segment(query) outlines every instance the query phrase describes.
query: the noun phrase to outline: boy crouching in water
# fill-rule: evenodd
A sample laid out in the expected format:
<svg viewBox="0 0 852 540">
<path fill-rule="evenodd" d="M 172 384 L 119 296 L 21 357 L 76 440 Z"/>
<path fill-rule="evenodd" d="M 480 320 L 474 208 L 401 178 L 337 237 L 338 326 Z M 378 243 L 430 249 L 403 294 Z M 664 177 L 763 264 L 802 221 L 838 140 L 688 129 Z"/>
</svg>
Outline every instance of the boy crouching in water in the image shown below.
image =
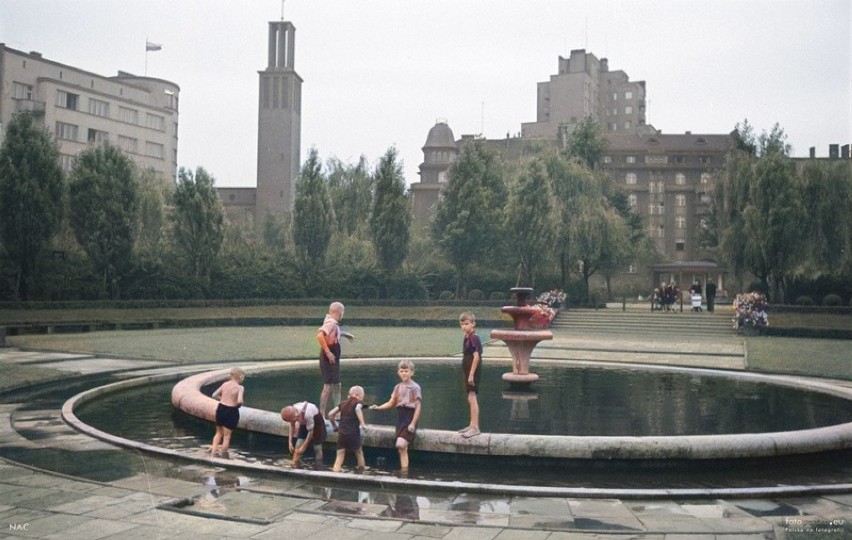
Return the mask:
<svg viewBox="0 0 852 540">
<path fill-rule="evenodd" d="M 337 473 L 341 470 L 347 450 L 353 452 L 356 458 L 358 470 L 362 470 L 366 468 L 361 436 L 361 428 L 366 425 L 362 409 L 362 403 L 364 396 L 364 389 L 357 385 L 351 387 L 348 394 L 349 399 L 342 402 L 328 413 L 328 417 L 334 430 L 338 432 L 336 459 L 331 470 Z M 339 425 L 334 419 L 339 416 Z"/>
<path fill-rule="evenodd" d="M 216 455 L 221 451 L 220 456 L 227 457 L 233 430 L 237 427 L 239 420 L 239 407 L 243 404 L 244 388 L 241 384 L 244 380 L 245 374 L 241 368 L 235 367 L 230 370 L 230 379 L 221 385 L 211 396 L 215 399 L 220 399 L 215 413 L 216 431 L 210 449 L 211 454 Z"/>
<path fill-rule="evenodd" d="M 396 407 L 398 414 L 396 426 L 396 447 L 399 453 L 400 459 L 401 472 L 406 473 L 409 467 L 408 447 L 414 441 L 416 434 L 416 426 L 421 412 L 422 394 L 421 387 L 412 378 L 414 374 L 414 363 L 409 360 L 403 360 L 399 362 L 397 372 L 401 382 L 396 385 L 389 400 L 385 404 L 369 406 L 371 410 L 384 410 Z"/>
<path fill-rule="evenodd" d="M 313 446 L 315 457 L 315 464 L 321 466 L 323 462 L 323 444 L 327 436 L 324 419 L 318 407 L 314 404 L 304 401 L 283 408 L 280 413 L 282 419 L 289 424 L 288 447 L 293 457 L 292 463 L 294 467 L 298 465 L 301 457 L 309 447 Z M 294 445 L 294 436 L 296 440 Z"/>
</svg>

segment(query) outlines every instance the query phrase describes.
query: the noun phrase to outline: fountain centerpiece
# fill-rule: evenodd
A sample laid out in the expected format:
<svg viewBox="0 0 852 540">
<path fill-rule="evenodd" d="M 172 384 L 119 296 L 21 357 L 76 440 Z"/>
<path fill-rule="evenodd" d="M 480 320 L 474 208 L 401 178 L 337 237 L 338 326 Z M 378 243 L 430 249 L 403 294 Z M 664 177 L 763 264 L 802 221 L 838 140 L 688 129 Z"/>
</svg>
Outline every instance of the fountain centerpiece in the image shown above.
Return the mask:
<svg viewBox="0 0 852 540">
<path fill-rule="evenodd" d="M 538 327 L 532 323 L 531 319 L 541 311 L 528 303 L 534 291 L 531 287 L 517 287 L 510 290 L 516 296 L 516 305 L 502 307 L 501 312 L 509 314 L 514 320 L 514 329 L 493 329 L 490 335 L 491 339 L 499 339 L 505 342 L 513 359 L 512 372 L 503 374 L 502 379 L 514 386 L 526 386 L 540 379 L 537 374 L 529 372 L 529 362 L 532 351 L 540 341 L 553 339 L 551 330 Z"/>
</svg>

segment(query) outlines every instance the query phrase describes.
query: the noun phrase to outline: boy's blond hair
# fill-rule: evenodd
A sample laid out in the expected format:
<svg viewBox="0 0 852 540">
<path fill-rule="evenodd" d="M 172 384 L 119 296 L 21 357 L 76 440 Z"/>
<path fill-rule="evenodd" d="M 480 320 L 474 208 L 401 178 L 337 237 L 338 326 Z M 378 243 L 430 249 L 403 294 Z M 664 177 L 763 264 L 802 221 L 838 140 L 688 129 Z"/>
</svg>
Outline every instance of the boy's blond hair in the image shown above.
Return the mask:
<svg viewBox="0 0 852 540">
<path fill-rule="evenodd" d="M 398 369 L 408 369 L 412 371 L 412 372 L 415 371 L 415 367 L 414 362 L 408 359 L 402 359 L 398 364 Z"/>
<path fill-rule="evenodd" d="M 243 369 L 238 367 L 233 367 L 230 371 L 230 377 L 241 382 L 245 379 L 245 373 Z"/>
<path fill-rule="evenodd" d="M 471 312 L 463 312 L 459 317 L 459 323 L 468 321 L 475 324 L 476 320 L 475 315 Z"/>
<path fill-rule="evenodd" d="M 348 396 L 353 397 L 360 399 L 363 399 L 365 394 L 364 388 L 358 385 L 353 385 L 349 390 Z"/>
</svg>

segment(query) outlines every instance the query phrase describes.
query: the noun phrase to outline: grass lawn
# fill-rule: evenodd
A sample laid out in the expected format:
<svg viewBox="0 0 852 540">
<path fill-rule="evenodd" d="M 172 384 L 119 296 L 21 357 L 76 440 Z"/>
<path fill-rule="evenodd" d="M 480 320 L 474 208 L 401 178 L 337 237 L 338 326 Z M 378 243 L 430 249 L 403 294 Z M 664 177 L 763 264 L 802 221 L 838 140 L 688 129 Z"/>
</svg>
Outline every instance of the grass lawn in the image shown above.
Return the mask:
<svg viewBox="0 0 852 540">
<path fill-rule="evenodd" d="M 314 358 L 317 354 L 318 346 L 315 340 L 317 326 L 280 326 L 276 327 L 238 327 L 148 330 L 142 331 L 112 331 L 66 334 L 10 336 L 7 340 L 12 346 L 30 349 L 60 351 L 163 360 L 189 364 L 196 363 Z M 348 329 L 353 332 L 356 339 L 352 342 L 343 339 L 343 357 L 448 356 L 461 352 L 462 331 L 455 328 L 368 327 L 354 326 Z M 489 329 L 480 329 L 479 334 L 487 337 Z"/>
<path fill-rule="evenodd" d="M 319 326 L 329 306 L 278 305 L 276 306 L 240 306 L 212 307 L 97 309 L 0 309 L 0 320 L 7 324 L 94 321 L 120 322 L 125 321 L 173 319 L 178 320 L 195 319 L 248 318 L 316 318 Z M 390 306 L 362 306 L 353 305 L 347 306 L 343 323 L 360 319 L 405 319 L 428 320 L 457 320 L 460 313 L 470 310 L 482 319 L 501 320 L 512 320 L 507 316 L 503 315 L 498 307 L 482 306 L 424 306 L 412 307 Z"/>
<path fill-rule="evenodd" d="M 749 369 L 764 372 L 796 374 L 852 380 L 852 343 L 847 340 L 814 339 L 775 337 L 755 337 L 746 339 Z"/>
</svg>

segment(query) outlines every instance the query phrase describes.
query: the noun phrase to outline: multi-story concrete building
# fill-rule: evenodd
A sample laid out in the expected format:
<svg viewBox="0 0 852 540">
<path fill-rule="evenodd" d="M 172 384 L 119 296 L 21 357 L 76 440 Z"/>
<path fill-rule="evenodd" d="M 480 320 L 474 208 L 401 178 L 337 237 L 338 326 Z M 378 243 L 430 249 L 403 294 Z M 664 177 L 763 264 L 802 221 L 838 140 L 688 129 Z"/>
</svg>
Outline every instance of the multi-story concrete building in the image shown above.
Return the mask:
<svg viewBox="0 0 852 540">
<path fill-rule="evenodd" d="M 535 122 L 522 123 L 521 138 L 563 139 L 572 133 L 575 126 L 586 118 L 591 117 L 608 133 L 645 133 L 654 130 L 646 125 L 645 81 L 631 81 L 623 70 L 609 71 L 608 59 L 600 59 L 582 49 L 571 51 L 569 58 L 559 57 L 557 74 L 551 76 L 549 81 L 537 83 L 537 117 Z"/>
<path fill-rule="evenodd" d="M 608 62 L 582 50 L 574 50 L 568 59 L 560 57 L 558 73 L 537 86 L 537 121 L 522 124 L 521 137 L 490 140 L 486 143 L 508 161 L 524 159 L 547 147 L 563 147 L 577 123 L 589 116 L 603 128 L 608 145 L 601 165 L 625 191 L 632 209 L 643 216 L 647 230 L 663 259 L 660 264 L 648 269 L 632 263 L 623 270 L 626 275 L 634 274 L 636 282 L 651 284 L 674 279 L 677 283 L 706 282 L 711 278 L 722 288 L 725 271 L 712 262 L 700 261 L 699 234 L 710 211 L 711 192 L 731 141 L 729 134 L 663 134 L 646 122 L 646 94 L 644 81 L 631 81 L 623 71 L 609 71 Z M 440 184 L 425 179 L 447 178 L 451 163 L 434 159 L 433 132 L 452 133 L 448 126 L 440 124 L 432 128 L 424 149 L 424 163 L 421 167 L 421 183 L 412 185 L 415 202 L 415 221 L 422 224 L 430 219 L 422 208 L 437 203 Z M 460 149 L 470 136 L 463 136 L 454 145 Z M 442 140 L 441 151 L 450 145 Z"/>
<path fill-rule="evenodd" d="M 179 99 L 179 86 L 173 82 L 149 77 L 141 77 L 119 71 L 116 77 L 107 77 L 46 59 L 38 52 L 23 52 L 0 45 L 0 129 L 6 126 L 17 111 L 29 111 L 39 123 L 52 133 L 59 145 L 63 170 L 70 172 L 78 153 L 94 145 L 108 142 L 124 151 L 139 167 L 151 170 L 166 179 L 175 180 L 177 166 Z"/>
<path fill-rule="evenodd" d="M 260 222 L 266 215 L 280 216 L 291 211 L 295 198 L 295 186 L 300 166 L 301 122 L 301 88 L 303 80 L 294 70 L 295 50 L 295 28 L 290 21 L 269 21 L 268 38 L 268 58 L 267 67 L 259 73 L 257 172 L 257 188 L 218 188 L 218 194 L 229 217 L 234 221 L 242 223 Z"/>
</svg>

